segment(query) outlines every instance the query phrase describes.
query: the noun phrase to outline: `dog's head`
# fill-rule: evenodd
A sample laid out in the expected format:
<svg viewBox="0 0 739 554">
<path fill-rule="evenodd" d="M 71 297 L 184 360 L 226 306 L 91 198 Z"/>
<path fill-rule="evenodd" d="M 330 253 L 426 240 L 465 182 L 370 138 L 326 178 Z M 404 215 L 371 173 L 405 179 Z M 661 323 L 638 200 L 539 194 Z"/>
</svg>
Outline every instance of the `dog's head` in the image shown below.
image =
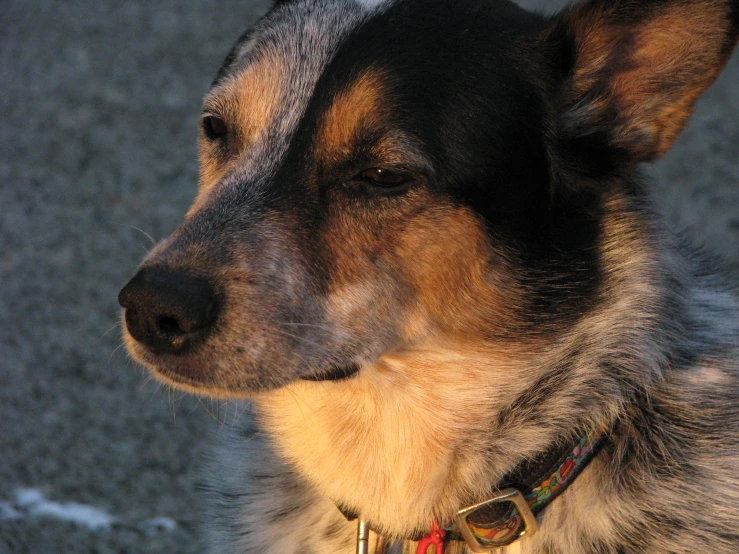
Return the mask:
<svg viewBox="0 0 739 554">
<path fill-rule="evenodd" d="M 119 297 L 125 310 L 126 343 L 134 356 L 167 382 L 207 395 L 240 395 L 279 387 L 297 379 L 343 379 L 372 367 L 384 355 L 421 343 L 490 345 L 502 351 L 531 350 L 567 329 L 596 304 L 602 291 L 602 217 L 608 197 L 635 197 L 641 192 L 630 177 L 637 163 L 661 156 L 684 125 L 695 99 L 712 81 L 736 44 L 739 13 L 737 0 L 591 0 L 550 19 L 532 14 L 505 0 L 325 0 L 289 0 L 278 3 L 231 51 L 204 102 L 200 133 L 201 178 L 199 195 L 181 227 L 153 250 Z"/>
</svg>

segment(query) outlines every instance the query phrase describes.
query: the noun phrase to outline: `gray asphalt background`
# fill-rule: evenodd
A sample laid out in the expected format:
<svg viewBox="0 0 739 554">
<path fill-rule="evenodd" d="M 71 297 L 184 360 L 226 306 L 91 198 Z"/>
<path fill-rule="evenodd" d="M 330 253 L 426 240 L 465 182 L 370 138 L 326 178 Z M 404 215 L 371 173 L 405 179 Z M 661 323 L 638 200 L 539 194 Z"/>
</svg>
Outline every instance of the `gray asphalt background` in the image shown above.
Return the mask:
<svg viewBox="0 0 739 554">
<path fill-rule="evenodd" d="M 202 551 L 197 535 L 197 471 L 205 444 L 224 425 L 216 407 L 157 388 L 128 359 L 119 347 L 117 293 L 152 243 L 137 227 L 159 240 L 176 227 L 196 190 L 196 128 L 201 98 L 232 42 L 265 7 L 265 1 L 144 1 L 11 2 L 0 0 L 0 501 L 11 499 L 17 487 L 39 487 L 51 500 L 91 504 L 121 518 L 127 524 L 101 533 L 46 519 L 0 521 L 0 553 L 194 553 Z M 726 72 L 701 101 L 691 123 L 670 154 L 653 169 L 659 201 L 671 222 L 691 228 L 696 236 L 736 265 L 739 256 L 739 62 L 735 56 Z M 133 523 L 156 516 L 168 516 L 180 523 L 177 531 L 149 536 L 133 528 Z M 561 2 L 531 2 L 551 10 Z"/>
</svg>

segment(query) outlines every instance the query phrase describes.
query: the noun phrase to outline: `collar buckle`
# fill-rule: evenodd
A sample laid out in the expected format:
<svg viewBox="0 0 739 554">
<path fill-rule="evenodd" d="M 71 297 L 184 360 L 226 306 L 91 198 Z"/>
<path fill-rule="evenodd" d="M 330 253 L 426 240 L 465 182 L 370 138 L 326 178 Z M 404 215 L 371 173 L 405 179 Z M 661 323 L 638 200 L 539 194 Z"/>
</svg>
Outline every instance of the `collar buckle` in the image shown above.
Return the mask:
<svg viewBox="0 0 739 554">
<path fill-rule="evenodd" d="M 476 553 L 483 553 L 499 549 L 514 543 L 525 536 L 533 536 L 538 529 L 538 523 L 535 516 L 523 494 L 517 489 L 509 488 L 498 492 L 496 496 L 484 502 L 470 506 L 459 511 L 455 519 L 457 527 L 464 539 L 469 549 Z"/>
</svg>

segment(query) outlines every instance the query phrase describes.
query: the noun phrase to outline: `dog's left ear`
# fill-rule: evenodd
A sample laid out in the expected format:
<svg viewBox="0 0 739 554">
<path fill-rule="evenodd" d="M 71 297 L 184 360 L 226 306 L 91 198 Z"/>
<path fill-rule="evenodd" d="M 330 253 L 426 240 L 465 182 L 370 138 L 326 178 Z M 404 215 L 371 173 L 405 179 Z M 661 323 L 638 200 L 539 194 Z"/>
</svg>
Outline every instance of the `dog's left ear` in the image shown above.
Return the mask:
<svg viewBox="0 0 739 554">
<path fill-rule="evenodd" d="M 624 154 L 626 159 L 635 162 L 653 160 L 666 152 L 686 123 L 696 99 L 714 80 L 731 55 L 739 37 L 739 0 L 588 0 L 559 15 L 549 31 L 549 39 L 555 41 L 566 62 L 567 79 L 559 115 L 559 130 L 570 140 L 580 141 L 584 144 L 597 144 Z"/>
</svg>

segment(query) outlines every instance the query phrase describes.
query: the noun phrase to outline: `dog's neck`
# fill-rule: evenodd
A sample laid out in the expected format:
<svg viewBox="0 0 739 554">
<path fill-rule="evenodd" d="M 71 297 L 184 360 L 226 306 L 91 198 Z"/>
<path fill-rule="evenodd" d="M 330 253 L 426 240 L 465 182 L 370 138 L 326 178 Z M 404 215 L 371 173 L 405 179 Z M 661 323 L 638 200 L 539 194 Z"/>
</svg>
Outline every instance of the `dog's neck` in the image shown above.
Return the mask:
<svg viewBox="0 0 739 554">
<path fill-rule="evenodd" d="M 297 382 L 255 400 L 255 407 L 279 452 L 326 496 L 375 523 L 380 531 L 396 537 L 414 536 L 436 519 L 448 523 L 461 507 L 476 503 L 490 494 L 491 484 L 501 483 L 523 459 L 533 459 L 551 447 L 572 422 L 564 405 L 546 421 L 509 421 L 506 409 L 511 400 L 522 396 L 536 369 L 528 364 L 507 364 L 484 351 L 475 354 L 435 350 L 394 356 L 348 380 L 328 383 Z"/>
<path fill-rule="evenodd" d="M 255 400 L 255 407 L 279 452 L 328 497 L 382 525 L 383 530 L 397 536 L 406 536 L 426 527 L 439 513 L 453 514 L 468 501 L 463 491 L 471 482 L 481 498 L 495 478 L 499 479 L 512 468 L 502 464 L 492 471 L 482 460 L 486 458 L 489 441 L 484 440 L 481 422 L 489 420 L 497 410 L 480 402 L 482 398 L 495 398 L 491 390 L 511 390 L 516 379 L 490 379 L 491 372 L 484 355 L 478 361 L 455 359 L 456 353 L 417 352 L 413 355 L 393 357 L 349 380 L 329 383 L 297 382 Z M 546 433 L 532 438 L 532 446 L 524 456 L 534 456 Z M 469 373 L 463 378 L 451 377 L 460 372 Z"/>
</svg>

